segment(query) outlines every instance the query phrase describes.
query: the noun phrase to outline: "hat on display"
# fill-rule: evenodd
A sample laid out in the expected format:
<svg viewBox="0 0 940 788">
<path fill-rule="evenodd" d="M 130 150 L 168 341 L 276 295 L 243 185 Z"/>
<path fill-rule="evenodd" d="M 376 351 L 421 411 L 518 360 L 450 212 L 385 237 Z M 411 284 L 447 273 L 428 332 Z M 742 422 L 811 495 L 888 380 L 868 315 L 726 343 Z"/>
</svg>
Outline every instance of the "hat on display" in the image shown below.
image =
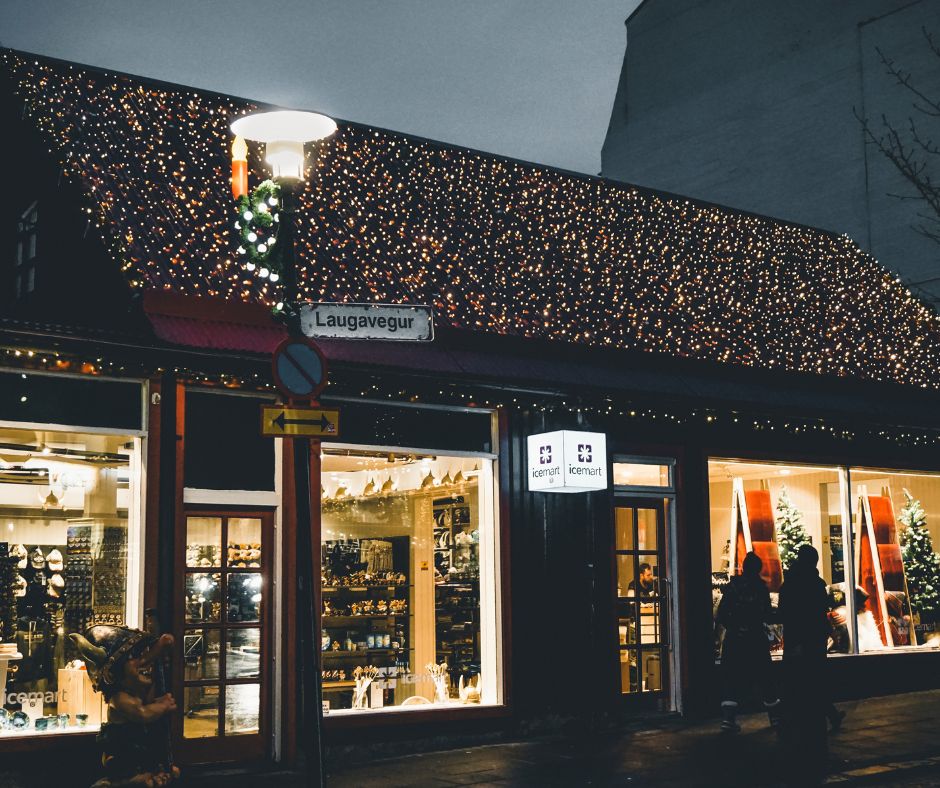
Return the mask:
<svg viewBox="0 0 940 788">
<path fill-rule="evenodd" d="M 23 576 L 18 574 L 13 584 L 14 597 L 24 597 L 27 589 L 27 581 Z"/>
<path fill-rule="evenodd" d="M 54 598 L 59 598 L 65 585 L 64 580 L 60 574 L 56 573 L 48 580 L 47 587 L 47 591 L 48 595 Z"/>
<path fill-rule="evenodd" d="M 28 553 L 25 547 L 21 544 L 17 544 L 12 549 L 10 555 L 18 560 L 17 568 L 22 569 L 26 568 L 28 560 Z"/>
<path fill-rule="evenodd" d="M 46 560 L 42 552 L 38 546 L 30 554 L 30 563 L 34 569 L 41 569 L 45 567 Z"/>
<path fill-rule="evenodd" d="M 49 570 L 53 572 L 60 572 L 64 569 L 62 552 L 55 548 L 50 551 L 46 557 L 46 561 L 48 565 Z"/>
</svg>

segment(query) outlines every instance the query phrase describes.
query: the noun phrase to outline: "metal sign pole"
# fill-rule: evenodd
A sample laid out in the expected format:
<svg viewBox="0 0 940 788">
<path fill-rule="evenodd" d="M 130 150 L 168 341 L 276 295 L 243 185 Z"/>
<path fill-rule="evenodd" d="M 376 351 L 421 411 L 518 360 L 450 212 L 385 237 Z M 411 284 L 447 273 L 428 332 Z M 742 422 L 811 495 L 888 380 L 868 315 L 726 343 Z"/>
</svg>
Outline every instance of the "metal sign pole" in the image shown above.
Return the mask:
<svg viewBox="0 0 940 788">
<path fill-rule="evenodd" d="M 314 519 L 316 517 L 319 535 L 319 500 L 320 478 L 319 445 L 317 441 L 315 472 L 317 478 L 312 480 L 311 453 L 311 441 L 296 438 L 293 442 L 294 483 L 296 506 L 296 555 L 299 628 L 299 653 L 301 681 L 303 749 L 305 757 L 306 781 L 309 786 L 324 786 L 322 747 L 322 702 L 320 698 L 320 654 L 314 643 L 316 617 L 312 543 Z M 299 293 L 295 243 L 296 199 L 291 180 L 282 180 L 280 184 L 282 197 L 281 222 L 282 243 L 285 250 L 284 269 L 285 305 L 288 312 L 288 332 L 293 337 L 302 337 L 299 316 Z M 312 496 L 311 481 L 316 483 L 317 497 Z"/>
</svg>

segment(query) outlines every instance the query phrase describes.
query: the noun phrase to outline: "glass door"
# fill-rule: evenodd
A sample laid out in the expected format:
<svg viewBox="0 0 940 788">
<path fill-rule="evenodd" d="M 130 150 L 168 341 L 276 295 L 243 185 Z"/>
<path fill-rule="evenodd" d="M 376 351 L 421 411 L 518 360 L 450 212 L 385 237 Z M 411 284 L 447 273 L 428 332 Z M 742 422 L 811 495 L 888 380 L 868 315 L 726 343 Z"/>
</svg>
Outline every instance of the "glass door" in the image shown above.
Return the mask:
<svg viewBox="0 0 940 788">
<path fill-rule="evenodd" d="M 668 601 L 669 582 L 667 557 L 664 501 L 660 499 L 619 499 L 615 501 L 614 517 L 615 531 L 615 585 L 621 693 L 626 696 L 668 700 L 670 611 Z"/>
<path fill-rule="evenodd" d="M 177 734 L 182 760 L 244 760 L 264 756 L 268 739 L 269 659 L 272 557 L 271 552 L 272 519 L 269 512 L 191 512 L 186 515 L 185 568 L 178 580 L 176 700 L 181 710 Z"/>
</svg>

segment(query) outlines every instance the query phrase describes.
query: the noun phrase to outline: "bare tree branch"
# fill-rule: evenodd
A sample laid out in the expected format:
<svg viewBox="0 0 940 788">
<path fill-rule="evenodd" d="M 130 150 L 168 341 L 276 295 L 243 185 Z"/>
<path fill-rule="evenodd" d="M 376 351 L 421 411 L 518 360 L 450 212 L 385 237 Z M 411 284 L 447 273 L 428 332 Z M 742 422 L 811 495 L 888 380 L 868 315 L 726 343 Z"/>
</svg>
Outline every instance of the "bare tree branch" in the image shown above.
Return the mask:
<svg viewBox="0 0 940 788">
<path fill-rule="evenodd" d="M 921 202 L 926 210 L 916 214 L 917 222 L 911 226 L 916 232 L 940 245 L 940 185 L 935 181 L 932 166 L 938 166 L 935 161 L 940 155 L 940 144 L 935 143 L 931 135 L 915 122 L 913 117 L 908 117 L 906 130 L 902 133 L 901 128 L 893 124 L 886 115 L 882 115 L 880 126 L 874 128 L 868 118 L 861 116 L 853 107 L 853 113 L 861 125 L 866 142 L 872 145 L 885 157 L 912 188 L 912 194 L 887 193 L 894 199 Z M 900 66 L 877 46 L 876 51 L 888 75 L 911 96 L 913 109 L 927 118 L 940 118 L 940 97 L 934 98 L 925 93 L 915 82 L 911 73 Z M 940 45 L 926 28 L 922 27 L 922 32 L 927 46 L 936 58 L 940 61 Z"/>
</svg>

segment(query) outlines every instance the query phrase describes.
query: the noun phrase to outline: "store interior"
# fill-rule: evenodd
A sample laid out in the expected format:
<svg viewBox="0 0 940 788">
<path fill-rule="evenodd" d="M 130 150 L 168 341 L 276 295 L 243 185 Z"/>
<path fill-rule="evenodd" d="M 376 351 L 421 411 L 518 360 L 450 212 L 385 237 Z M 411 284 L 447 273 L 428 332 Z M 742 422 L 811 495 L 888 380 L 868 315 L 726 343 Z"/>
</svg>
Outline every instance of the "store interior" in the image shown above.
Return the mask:
<svg viewBox="0 0 940 788">
<path fill-rule="evenodd" d="M 5 690 L 0 715 L 0 736 L 70 732 L 96 728 L 106 717 L 101 695 L 95 692 L 78 653 L 68 636 L 94 623 L 124 624 L 137 606 L 136 589 L 128 584 L 128 560 L 136 551 L 135 531 L 128 520 L 137 518 L 131 481 L 136 472 L 137 443 L 132 437 L 54 431 L 0 428 L 0 570 L 0 682 Z"/>
<path fill-rule="evenodd" d="M 491 462 L 484 458 L 447 456 L 408 451 L 329 447 L 324 452 L 322 482 L 322 645 L 324 707 L 329 714 L 497 703 L 496 617 L 498 607 Z"/>
<path fill-rule="evenodd" d="M 936 611 L 918 603 L 917 584 L 922 581 L 921 567 L 905 545 L 913 500 L 920 504 L 923 518 L 915 518 L 936 545 L 940 534 L 940 475 L 935 474 L 716 459 L 709 460 L 709 490 L 713 610 L 717 610 L 723 588 L 740 564 L 746 540 L 764 562 L 763 576 L 776 606 L 779 590 L 800 543 L 807 541 L 820 553 L 817 568 L 829 591 L 830 654 L 844 654 L 902 648 L 937 646 Z M 782 655 L 783 633 L 779 625 L 771 626 L 771 653 L 778 658 Z M 849 582 L 855 584 L 854 598 L 848 599 Z M 851 615 L 856 616 L 855 628 L 847 624 Z M 721 643 L 716 637 L 716 655 Z"/>
</svg>

